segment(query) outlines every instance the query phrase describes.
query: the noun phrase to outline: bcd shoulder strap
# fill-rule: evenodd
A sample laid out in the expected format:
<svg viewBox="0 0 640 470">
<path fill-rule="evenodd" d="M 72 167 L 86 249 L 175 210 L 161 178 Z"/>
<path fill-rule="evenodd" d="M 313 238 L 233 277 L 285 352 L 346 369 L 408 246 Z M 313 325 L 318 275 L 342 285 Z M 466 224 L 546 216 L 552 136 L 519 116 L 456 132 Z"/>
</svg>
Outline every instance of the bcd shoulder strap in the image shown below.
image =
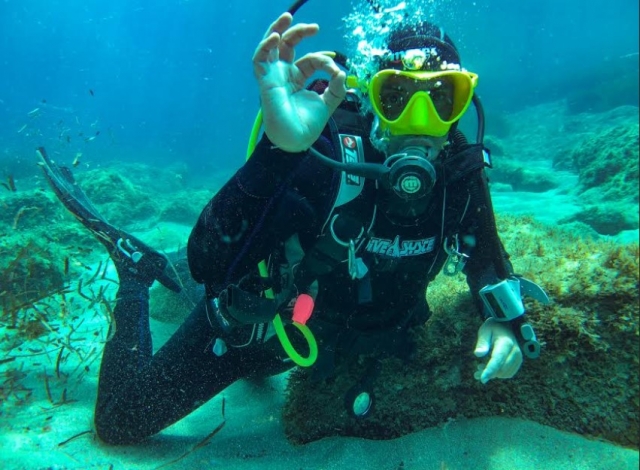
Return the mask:
<svg viewBox="0 0 640 470">
<path fill-rule="evenodd" d="M 487 167 L 492 168 L 491 158 L 488 149 L 481 144 L 467 144 L 447 157 L 444 163 L 447 177 L 446 182 L 447 186 L 452 185 L 458 182 L 462 179 L 475 172 Z"/>
<path fill-rule="evenodd" d="M 299 290 L 304 290 L 319 277 L 332 271 L 347 259 L 350 243 L 362 237 L 371 223 L 375 209 L 365 196 L 365 186 L 370 187 L 372 182 L 366 183 L 365 178 L 341 172 L 340 183 L 331 208 L 319 236 L 314 243 L 306 252 L 295 273 L 295 283 Z M 354 93 L 347 93 L 347 97 L 335 111 L 328 123 L 332 141 L 336 156 L 346 163 L 364 163 L 366 154 L 372 155 L 373 150 L 368 142 L 369 119 L 360 113 L 360 101 Z M 320 93 L 326 84 L 319 81 L 312 84 L 312 89 Z"/>
</svg>

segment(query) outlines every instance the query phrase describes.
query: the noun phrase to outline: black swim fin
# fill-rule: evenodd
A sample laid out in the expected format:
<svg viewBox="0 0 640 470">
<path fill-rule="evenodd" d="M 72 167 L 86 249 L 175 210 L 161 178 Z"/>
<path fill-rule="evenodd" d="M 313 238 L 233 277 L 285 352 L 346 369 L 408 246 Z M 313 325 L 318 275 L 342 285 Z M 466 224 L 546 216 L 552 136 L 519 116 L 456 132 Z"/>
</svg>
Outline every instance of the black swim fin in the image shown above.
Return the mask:
<svg viewBox="0 0 640 470">
<path fill-rule="evenodd" d="M 111 225 L 102 216 L 76 182 L 69 168 L 57 166 L 50 158 L 43 146 L 36 150 L 42 161 L 39 164 L 47 181 L 60 201 L 81 223 L 87 227 L 106 248 L 117 269 L 125 268 L 145 278 L 150 282 L 157 280 L 165 287 L 175 292 L 180 292 L 181 287 L 167 272 L 168 261 L 165 256 L 154 250 L 135 237 Z"/>
</svg>

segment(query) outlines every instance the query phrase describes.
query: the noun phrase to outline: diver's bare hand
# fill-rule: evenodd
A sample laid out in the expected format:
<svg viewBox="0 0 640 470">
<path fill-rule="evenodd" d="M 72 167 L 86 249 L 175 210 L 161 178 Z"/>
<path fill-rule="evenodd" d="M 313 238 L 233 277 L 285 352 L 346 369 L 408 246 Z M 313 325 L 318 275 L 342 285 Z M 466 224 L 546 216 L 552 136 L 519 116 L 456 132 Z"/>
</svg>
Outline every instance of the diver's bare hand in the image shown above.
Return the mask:
<svg viewBox="0 0 640 470">
<path fill-rule="evenodd" d="M 346 76 L 330 57 L 317 53 L 308 54 L 295 61 L 295 47 L 305 38 L 315 35 L 319 29 L 318 24 L 299 24 L 292 26 L 292 16 L 288 13 L 284 13 L 270 26 L 264 38 L 257 47 L 253 57 L 253 69 L 259 85 L 265 133 L 276 146 L 288 152 L 298 152 L 306 150 L 317 140 L 331 115 L 342 101 L 346 93 L 345 86 Z M 305 82 L 317 71 L 322 71 L 330 76 L 329 86 L 321 95 L 305 89 Z"/>
<path fill-rule="evenodd" d="M 478 332 L 478 337 L 474 354 L 478 357 L 485 357 L 491 351 L 490 359 L 486 365 L 479 365 L 475 377 L 484 384 L 495 378 L 501 378 L 505 379 L 512 378 L 519 370 L 523 362 L 523 355 L 515 336 L 510 326 L 500 322 L 495 321 L 493 318 L 489 318 L 483 323 Z"/>
</svg>

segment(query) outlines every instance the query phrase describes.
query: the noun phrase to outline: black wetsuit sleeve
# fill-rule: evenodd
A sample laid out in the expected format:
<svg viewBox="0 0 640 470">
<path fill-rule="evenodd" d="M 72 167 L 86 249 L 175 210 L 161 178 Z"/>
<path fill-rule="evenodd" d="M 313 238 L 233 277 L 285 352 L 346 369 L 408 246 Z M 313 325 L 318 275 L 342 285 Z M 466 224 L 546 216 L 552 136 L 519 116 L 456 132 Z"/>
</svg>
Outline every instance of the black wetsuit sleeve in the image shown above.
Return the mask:
<svg viewBox="0 0 640 470">
<path fill-rule="evenodd" d="M 482 300 L 479 295 L 479 290 L 487 285 L 496 283 L 501 280 L 501 274 L 513 274 L 513 268 L 503 244 L 496 229 L 493 209 L 488 191 L 485 172 L 481 171 L 471 176 L 468 181 L 471 198 L 468 210 L 469 217 L 461 233 L 473 237 L 475 244 L 470 253 L 470 257 L 465 267 L 464 271 L 476 307 L 483 317 L 487 317 Z"/>
<path fill-rule="evenodd" d="M 278 191 L 300 162 L 301 154 L 290 154 L 275 148 L 267 138 L 263 136 L 250 158 L 217 193 L 204 208 L 190 235 L 188 243 L 188 260 L 192 277 L 198 282 L 206 285 L 213 295 L 217 295 L 216 289 L 225 287 L 236 277 L 235 273 L 247 274 L 249 265 L 255 267 L 265 253 L 266 245 L 260 242 L 265 240 L 264 232 L 260 229 L 273 218 L 273 208 Z"/>
<path fill-rule="evenodd" d="M 255 272 L 257 264 L 268 257 L 273 250 L 295 233 L 313 233 L 315 224 L 322 219 L 331 173 L 316 166 L 307 153 L 287 153 L 275 147 L 265 135 L 260 141 L 251 157 L 218 192 L 204 208 L 190 235 L 188 245 L 188 260 L 192 276 L 197 282 L 205 284 L 208 296 L 215 297 L 220 291 L 249 273 Z"/>
</svg>

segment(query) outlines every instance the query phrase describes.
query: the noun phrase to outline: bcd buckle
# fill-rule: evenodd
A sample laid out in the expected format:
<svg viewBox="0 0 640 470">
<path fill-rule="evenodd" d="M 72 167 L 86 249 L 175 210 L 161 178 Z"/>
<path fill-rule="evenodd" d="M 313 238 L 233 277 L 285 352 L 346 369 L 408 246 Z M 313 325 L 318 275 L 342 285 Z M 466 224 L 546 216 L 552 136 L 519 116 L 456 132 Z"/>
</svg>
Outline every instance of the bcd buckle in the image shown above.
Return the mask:
<svg viewBox="0 0 640 470">
<path fill-rule="evenodd" d="M 446 276 L 454 276 L 463 270 L 470 255 L 460 252 L 459 234 L 455 234 L 450 242 L 448 237 L 446 237 L 443 243 L 443 248 L 448 256 L 442 271 Z"/>
<path fill-rule="evenodd" d="M 368 268 L 364 262 L 361 257 L 356 257 L 356 253 L 355 244 L 354 240 L 350 240 L 349 244 L 348 253 L 348 271 L 350 276 L 352 280 L 358 279 L 362 279 L 368 272 Z"/>
</svg>

